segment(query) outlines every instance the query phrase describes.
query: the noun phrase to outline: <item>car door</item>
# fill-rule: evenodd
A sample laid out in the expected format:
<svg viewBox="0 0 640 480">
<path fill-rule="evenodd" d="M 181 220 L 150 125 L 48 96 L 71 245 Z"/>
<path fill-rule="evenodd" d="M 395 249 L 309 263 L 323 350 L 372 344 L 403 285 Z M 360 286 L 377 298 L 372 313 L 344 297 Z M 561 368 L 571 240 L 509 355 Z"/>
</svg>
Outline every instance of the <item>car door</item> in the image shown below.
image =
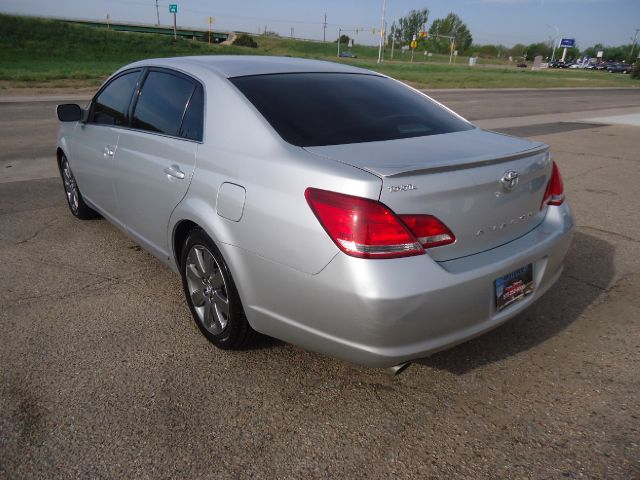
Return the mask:
<svg viewBox="0 0 640 480">
<path fill-rule="evenodd" d="M 120 133 L 128 122 L 128 109 L 142 71 L 138 69 L 124 72 L 110 80 L 96 95 L 91 105 L 86 122 L 79 123 L 74 135 L 70 162 L 79 187 L 84 197 L 106 215 L 113 218 L 119 216 L 114 192 L 113 177 L 114 156 L 117 148 Z"/>
<path fill-rule="evenodd" d="M 171 213 L 186 193 L 194 170 L 198 146 L 203 134 L 203 89 L 199 82 L 185 75 L 170 70 L 153 68 L 148 70 L 134 102 L 131 120 L 131 128 L 121 132 L 114 167 L 115 190 L 124 223 L 131 236 L 152 252 L 161 257 L 168 257 L 167 227 Z"/>
</svg>

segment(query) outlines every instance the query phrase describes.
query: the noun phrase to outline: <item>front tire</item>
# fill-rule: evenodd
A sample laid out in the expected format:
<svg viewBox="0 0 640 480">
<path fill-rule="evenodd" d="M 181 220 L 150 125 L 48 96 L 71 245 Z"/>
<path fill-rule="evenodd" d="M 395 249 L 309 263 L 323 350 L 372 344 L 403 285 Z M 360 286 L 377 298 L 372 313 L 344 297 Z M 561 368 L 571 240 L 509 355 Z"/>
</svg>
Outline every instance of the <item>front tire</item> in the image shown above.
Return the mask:
<svg viewBox="0 0 640 480">
<path fill-rule="evenodd" d="M 60 174 L 62 179 L 68 206 L 72 214 L 76 217 L 83 220 L 93 219 L 99 217 L 98 213 L 86 204 L 79 189 L 67 158 L 65 154 L 62 154 L 60 160 L 59 166 Z"/>
<path fill-rule="evenodd" d="M 236 288 L 228 267 L 214 243 L 202 229 L 194 228 L 185 240 L 181 253 L 180 268 L 185 296 L 195 322 L 202 333 L 208 340 L 221 349 L 240 349 L 249 345 L 253 339 L 255 332 L 248 323 Z"/>
</svg>

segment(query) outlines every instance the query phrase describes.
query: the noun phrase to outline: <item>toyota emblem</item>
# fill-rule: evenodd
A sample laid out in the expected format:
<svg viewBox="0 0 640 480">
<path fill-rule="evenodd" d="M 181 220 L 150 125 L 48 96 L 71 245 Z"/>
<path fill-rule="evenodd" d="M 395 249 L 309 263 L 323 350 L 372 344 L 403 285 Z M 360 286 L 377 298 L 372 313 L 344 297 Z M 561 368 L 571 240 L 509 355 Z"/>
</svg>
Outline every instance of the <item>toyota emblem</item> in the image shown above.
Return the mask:
<svg viewBox="0 0 640 480">
<path fill-rule="evenodd" d="M 500 181 L 501 184 L 506 191 L 511 191 L 515 189 L 519 182 L 519 173 L 515 171 L 512 170 L 505 172 Z"/>
</svg>

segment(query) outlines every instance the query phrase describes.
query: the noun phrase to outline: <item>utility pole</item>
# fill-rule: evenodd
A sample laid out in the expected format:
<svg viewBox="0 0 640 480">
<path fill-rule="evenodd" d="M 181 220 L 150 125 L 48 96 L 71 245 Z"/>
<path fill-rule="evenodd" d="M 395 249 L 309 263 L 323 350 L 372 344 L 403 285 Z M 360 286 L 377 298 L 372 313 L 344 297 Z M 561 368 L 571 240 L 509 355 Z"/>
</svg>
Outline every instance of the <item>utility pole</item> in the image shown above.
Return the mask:
<svg viewBox="0 0 640 480">
<path fill-rule="evenodd" d="M 341 28 L 339 27 L 338 35 L 337 56 L 340 57 L 340 51 L 341 33 Z"/>
<path fill-rule="evenodd" d="M 155 1 L 156 6 L 157 18 L 157 26 L 161 26 L 160 25 L 159 13 L 158 0 Z"/>
<path fill-rule="evenodd" d="M 327 43 L 326 42 L 326 38 L 327 20 L 327 16 L 326 11 L 324 15 L 323 30 L 323 42 Z"/>
<path fill-rule="evenodd" d="M 632 47 L 630 52 L 629 57 L 630 62 L 633 62 L 633 54 L 637 41 L 638 34 L 640 30 L 640 29 L 636 29 L 633 39 Z"/>
<path fill-rule="evenodd" d="M 294 36 L 294 29 L 292 26 L 290 29 L 290 35 L 292 39 Z"/>
<path fill-rule="evenodd" d="M 392 27 L 392 39 L 391 56 L 391 60 L 393 60 L 394 54 L 395 39 L 396 33 L 396 19 L 394 19 Z"/>
<path fill-rule="evenodd" d="M 451 64 L 452 63 L 455 46 L 455 44 L 456 32 L 454 32 L 452 37 L 450 37 L 450 55 L 449 64 Z"/>
<path fill-rule="evenodd" d="M 415 48 L 412 46 L 416 44 L 414 43 L 417 39 L 417 32 L 413 35 L 411 45 L 411 60 L 409 61 L 413 62 L 414 60 L 414 56 Z"/>
<path fill-rule="evenodd" d="M 380 32 L 379 51 L 377 63 L 381 63 L 383 60 L 383 48 L 384 44 L 385 26 L 386 0 L 383 0 L 382 12 Z"/>
</svg>

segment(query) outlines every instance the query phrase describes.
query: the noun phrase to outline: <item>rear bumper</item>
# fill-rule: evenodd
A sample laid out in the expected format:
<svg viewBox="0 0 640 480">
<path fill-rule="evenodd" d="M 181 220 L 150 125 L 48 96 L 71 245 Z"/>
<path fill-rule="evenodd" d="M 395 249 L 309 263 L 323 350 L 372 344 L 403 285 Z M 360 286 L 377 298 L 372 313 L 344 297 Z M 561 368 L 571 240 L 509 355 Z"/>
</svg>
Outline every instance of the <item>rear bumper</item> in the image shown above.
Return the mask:
<svg viewBox="0 0 640 480">
<path fill-rule="evenodd" d="M 549 207 L 544 221 L 534 230 L 512 242 L 485 252 L 451 261 L 437 263 L 427 255 L 391 260 L 362 260 L 339 253 L 318 275 L 307 275 L 251 255 L 232 247 L 223 248 L 232 265 L 240 267 L 234 273 L 239 284 L 248 319 L 256 330 L 312 350 L 370 366 L 386 367 L 433 353 L 464 341 L 496 327 L 524 310 L 549 289 L 560 276 L 564 259 L 571 241 L 574 222 L 567 202 L 558 207 Z M 529 263 L 533 264 L 535 290 L 529 296 L 499 312 L 495 309 L 494 280 Z"/>
</svg>

